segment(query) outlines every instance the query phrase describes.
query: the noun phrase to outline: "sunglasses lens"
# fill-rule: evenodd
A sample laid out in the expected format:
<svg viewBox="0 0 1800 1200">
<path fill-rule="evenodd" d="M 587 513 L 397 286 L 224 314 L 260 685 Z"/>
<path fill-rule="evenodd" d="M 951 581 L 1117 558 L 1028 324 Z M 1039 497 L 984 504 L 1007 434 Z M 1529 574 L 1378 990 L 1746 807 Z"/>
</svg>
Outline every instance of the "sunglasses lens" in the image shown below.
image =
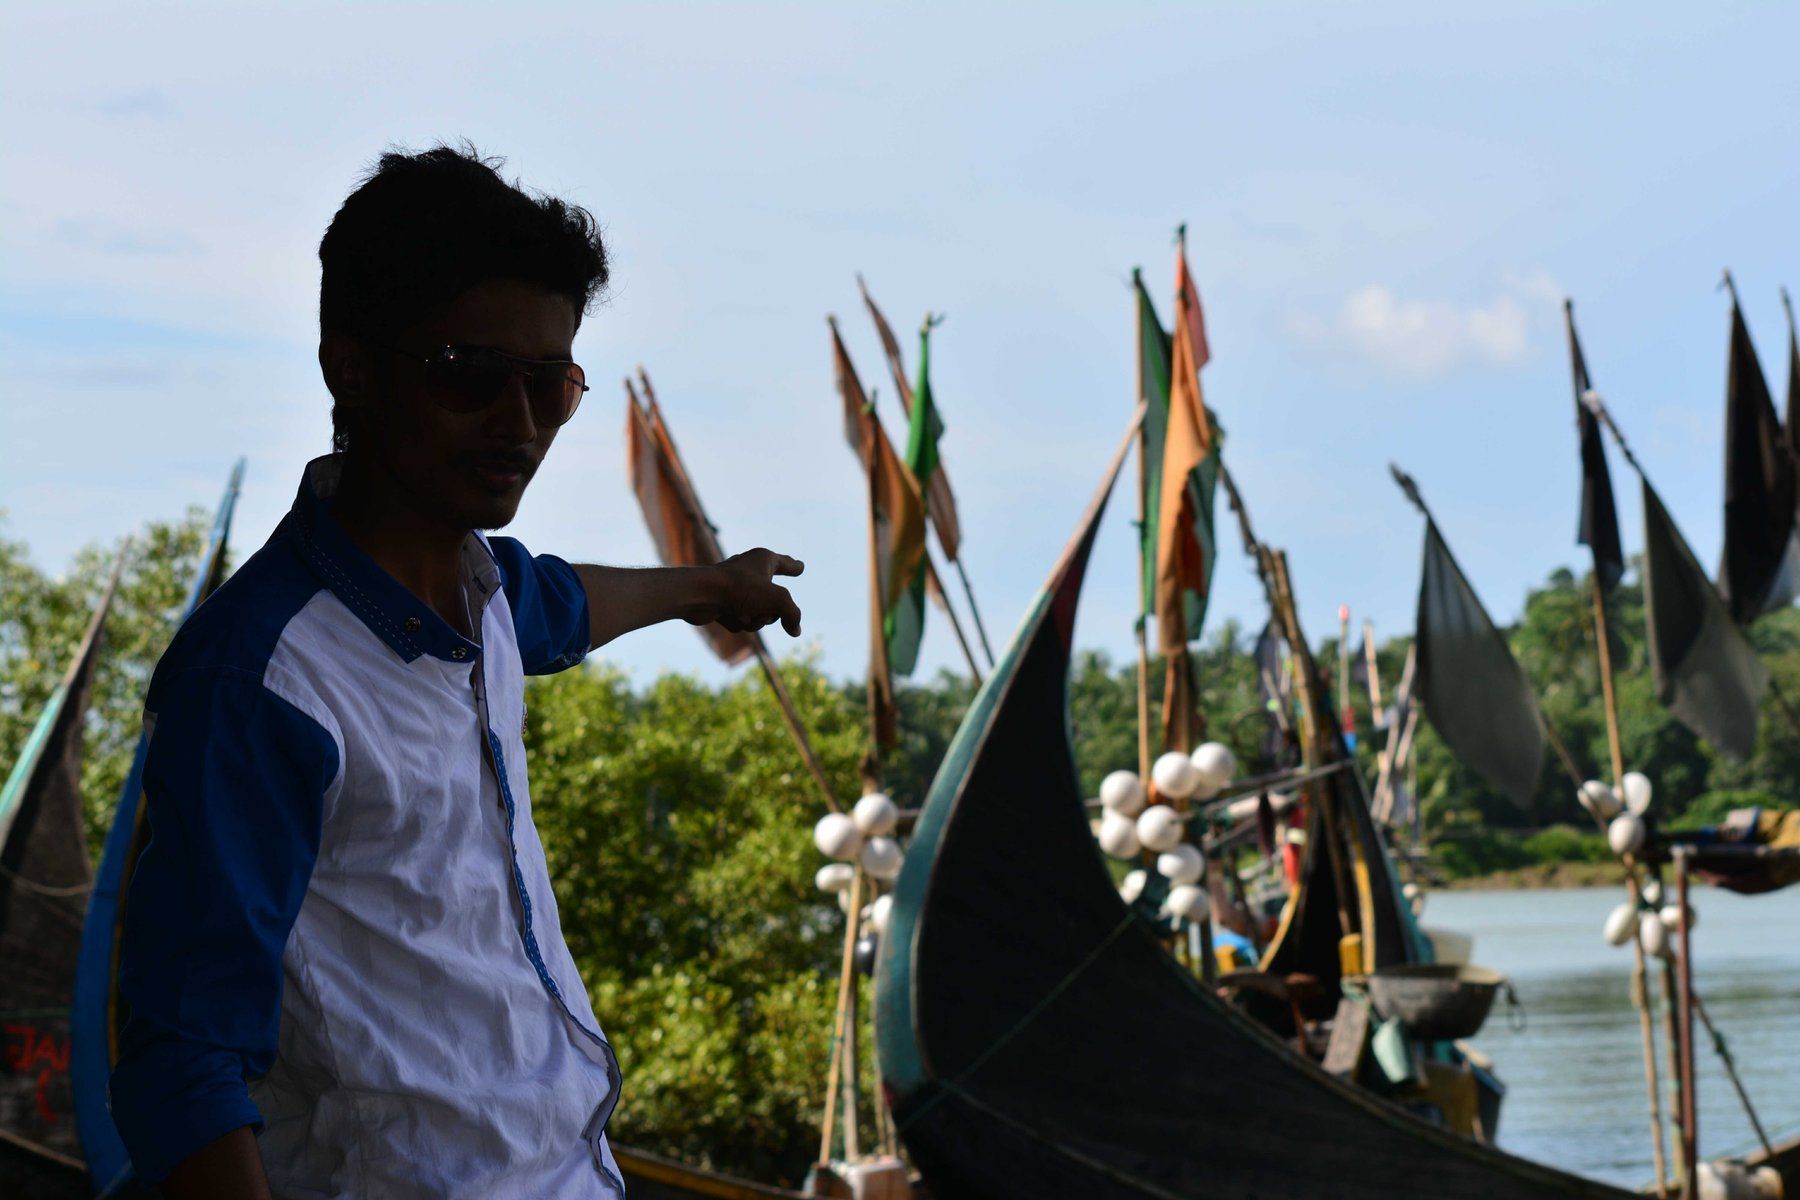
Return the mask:
<svg viewBox="0 0 1800 1200">
<path fill-rule="evenodd" d="M 571 419 L 585 389 L 585 373 L 574 363 L 527 364 L 527 360 L 516 361 L 501 353 L 481 347 L 449 347 L 425 362 L 425 379 L 432 401 L 445 410 L 460 413 L 477 413 L 497 401 L 517 374 L 526 380 L 533 420 L 542 427 L 557 427 Z"/>
<path fill-rule="evenodd" d="M 579 365 L 568 363 L 560 372 L 552 368 L 542 369 L 533 376 L 533 417 L 541 426 L 556 427 L 566 423 L 573 415 L 585 390 L 585 374 Z"/>
<path fill-rule="evenodd" d="M 463 413 L 476 412 L 492 403 L 506 386 L 512 374 L 512 366 L 498 355 L 476 348 L 449 348 L 426 362 L 425 379 L 435 403 L 449 411 Z"/>
</svg>

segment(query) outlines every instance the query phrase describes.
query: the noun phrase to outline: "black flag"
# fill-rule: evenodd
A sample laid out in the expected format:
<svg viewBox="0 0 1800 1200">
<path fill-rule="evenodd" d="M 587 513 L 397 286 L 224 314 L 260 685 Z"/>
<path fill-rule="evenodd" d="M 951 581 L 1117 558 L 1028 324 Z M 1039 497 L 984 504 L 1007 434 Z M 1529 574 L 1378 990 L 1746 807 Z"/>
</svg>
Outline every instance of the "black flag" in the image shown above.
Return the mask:
<svg viewBox="0 0 1800 1200">
<path fill-rule="evenodd" d="M 1659 701 L 1688 728 L 1736 760 L 1746 759 L 1754 748 L 1759 701 L 1768 683 L 1768 673 L 1736 624 L 1647 479 L 1642 483 L 1645 520 L 1645 606 L 1650 658 Z"/>
<path fill-rule="evenodd" d="M 1719 589 L 1734 621 L 1745 626 L 1763 613 L 1786 606 L 1793 599 L 1792 572 L 1784 571 L 1795 529 L 1795 482 L 1793 460 L 1735 295 L 1732 304 L 1725 433 L 1725 514 L 1724 547 Z"/>
<path fill-rule="evenodd" d="M 1527 807 L 1536 789 L 1546 745 L 1542 719 L 1530 682 L 1454 559 L 1433 521 L 1427 516 L 1422 573 L 1417 612 L 1415 693 L 1427 718 L 1456 756 L 1514 803 Z"/>
<path fill-rule="evenodd" d="M 1588 546 L 1592 553 L 1595 572 L 1604 592 L 1617 586 L 1624 573 L 1624 560 L 1613 492 L 1599 419 L 1583 398 L 1593 389 L 1573 319 L 1572 304 L 1565 300 L 1565 315 L 1570 348 L 1582 472 L 1578 536 L 1578 543 Z"/>
</svg>

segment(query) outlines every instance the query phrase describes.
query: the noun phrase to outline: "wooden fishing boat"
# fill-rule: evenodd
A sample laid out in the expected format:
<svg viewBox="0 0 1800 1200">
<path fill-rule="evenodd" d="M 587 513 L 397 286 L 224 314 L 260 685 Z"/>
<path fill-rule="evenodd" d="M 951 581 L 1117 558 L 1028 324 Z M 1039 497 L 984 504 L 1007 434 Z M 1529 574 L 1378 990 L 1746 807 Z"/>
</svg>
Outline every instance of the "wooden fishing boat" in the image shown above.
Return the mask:
<svg viewBox="0 0 1800 1200">
<path fill-rule="evenodd" d="M 1052 1196 L 1226 1200 L 1278 1197 L 1423 1198 L 1623 1197 L 1631 1193 L 1515 1157 L 1455 1134 L 1328 1072 L 1175 963 L 1148 922 L 1121 901 L 1090 835 L 1068 734 L 1067 684 L 1075 611 L 1099 518 L 1126 448 L 1122 445 L 1069 546 L 954 740 L 915 831 L 879 957 L 877 1039 L 885 1085 L 902 1138 L 932 1194 L 943 1200 L 1024 1200 Z M 1299 895 L 1266 964 L 1276 979 L 1304 968 L 1335 981 L 1340 918 L 1348 908 L 1365 937 L 1365 962 L 1381 965 L 1413 958 L 1390 867 L 1365 808 L 1340 803 L 1333 814 L 1356 825 L 1339 845 L 1369 852 L 1333 865 L 1312 837 Z"/>
<path fill-rule="evenodd" d="M 1800 1196 L 1800 1135 L 1785 1142 L 1776 1144 L 1769 1153 L 1759 1152 L 1745 1159 L 1746 1165 L 1756 1167 L 1767 1165 L 1775 1168 L 1781 1179 L 1785 1196 Z"/>
<path fill-rule="evenodd" d="M 743 1180 L 694 1167 L 676 1160 L 614 1144 L 612 1148 L 632 1200 L 803 1200 L 803 1193 Z"/>
<path fill-rule="evenodd" d="M 92 874 L 87 852 L 80 781 L 84 730 L 106 617 L 120 576 L 117 566 L 59 683 L 49 697 L 0 790 L 0 962 L 6 965 L 0 973 L 0 1194 L 36 1200 L 75 1200 L 88 1194 L 77 1142 L 69 1074 L 69 999 L 76 967 L 76 942 Z"/>
</svg>

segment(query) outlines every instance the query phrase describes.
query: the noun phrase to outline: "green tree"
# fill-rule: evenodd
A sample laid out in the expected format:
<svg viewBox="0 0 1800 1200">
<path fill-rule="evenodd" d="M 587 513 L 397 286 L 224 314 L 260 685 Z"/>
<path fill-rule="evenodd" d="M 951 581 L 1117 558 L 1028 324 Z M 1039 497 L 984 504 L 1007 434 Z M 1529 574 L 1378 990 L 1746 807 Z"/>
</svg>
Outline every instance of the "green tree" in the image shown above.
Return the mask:
<svg viewBox="0 0 1800 1200">
<path fill-rule="evenodd" d="M 536 821 L 549 857 L 565 933 L 603 1021 L 620 1033 L 616 1045 L 628 1083 L 616 1126 L 620 1140 L 767 1180 L 797 1180 L 815 1154 L 845 917 L 812 883 L 822 860 L 809 836 L 824 807 L 760 678 L 748 676 L 717 690 L 680 676 L 663 676 L 640 694 L 616 671 L 594 667 L 534 681 L 529 691 L 528 740 Z M 866 729 L 860 711 L 809 664 L 794 661 L 783 671 L 837 794 L 854 799 Z"/>
<path fill-rule="evenodd" d="M 97 857 L 140 735 L 143 694 L 153 667 L 171 637 L 209 528 L 208 515 L 196 507 L 180 522 L 149 522 L 133 539 L 83 548 L 62 580 L 51 579 L 30 563 L 25 544 L 0 538 L 0 771 L 9 770 L 38 715 L 65 671 L 120 552 L 127 554 L 126 565 L 105 629 L 103 652 L 96 677 L 85 733 L 83 787 L 90 841 Z"/>
</svg>

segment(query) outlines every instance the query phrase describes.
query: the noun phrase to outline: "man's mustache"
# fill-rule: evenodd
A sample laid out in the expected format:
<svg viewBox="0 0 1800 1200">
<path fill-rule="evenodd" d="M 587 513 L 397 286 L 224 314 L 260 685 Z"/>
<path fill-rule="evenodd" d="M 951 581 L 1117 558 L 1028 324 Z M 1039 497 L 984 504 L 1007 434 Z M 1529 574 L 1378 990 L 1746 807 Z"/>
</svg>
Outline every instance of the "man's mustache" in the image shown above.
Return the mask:
<svg viewBox="0 0 1800 1200">
<path fill-rule="evenodd" d="M 459 464 L 495 471 L 515 471 L 527 477 L 534 473 L 538 464 L 533 456 L 522 450 L 509 451 L 489 451 L 460 455 L 457 460 Z"/>
</svg>

